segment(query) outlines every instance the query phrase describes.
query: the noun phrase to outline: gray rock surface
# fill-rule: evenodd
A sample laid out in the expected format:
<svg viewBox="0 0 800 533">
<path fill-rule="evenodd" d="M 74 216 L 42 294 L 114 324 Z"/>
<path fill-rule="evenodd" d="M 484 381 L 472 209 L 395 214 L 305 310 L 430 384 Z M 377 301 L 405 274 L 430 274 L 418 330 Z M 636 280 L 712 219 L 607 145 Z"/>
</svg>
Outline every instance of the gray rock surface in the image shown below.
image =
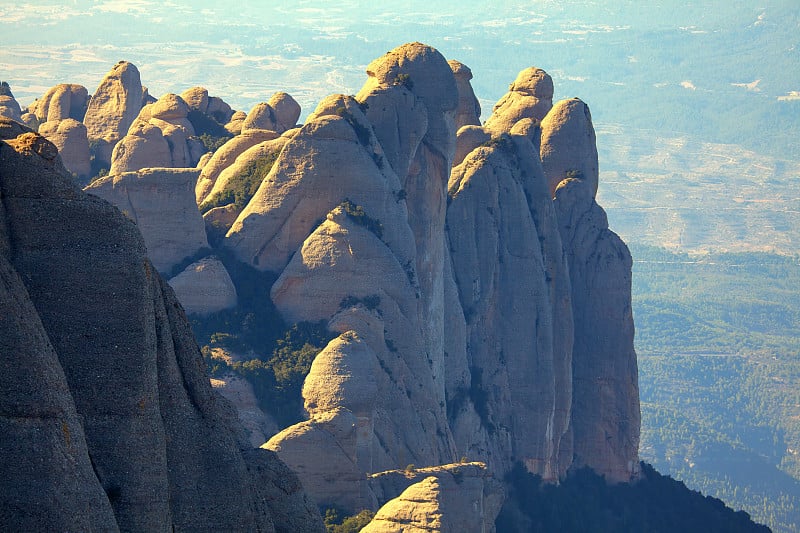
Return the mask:
<svg viewBox="0 0 800 533">
<path fill-rule="evenodd" d="M 606 214 L 593 198 L 594 190 L 589 182 L 577 179 L 566 179 L 556 188 L 555 203 L 563 242 L 568 261 L 572 292 L 572 303 L 575 326 L 575 343 L 573 353 L 573 401 L 571 425 L 574 436 L 574 467 L 588 466 L 613 482 L 630 482 L 639 476 L 638 452 L 640 419 L 637 362 L 633 344 L 634 328 L 631 306 L 631 276 L 632 260 L 627 247 L 618 236 L 609 229 Z"/>
<path fill-rule="evenodd" d="M 12 94 L 9 86 L 4 81 L 3 89 L 6 94 L 0 94 L 0 117 L 5 117 L 18 122 L 22 122 L 22 111 L 20 106 Z"/>
<path fill-rule="evenodd" d="M 85 190 L 114 204 L 127 216 L 135 222 L 144 239 L 150 259 L 158 271 L 168 273 L 173 266 L 208 246 L 204 222 L 194 203 L 193 187 L 199 173 L 194 169 L 147 168 L 142 170 L 104 177 L 90 184 Z"/>
<path fill-rule="evenodd" d="M 144 243 L 134 224 L 107 202 L 79 191 L 60 165 L 55 147 L 39 136 L 0 119 L 0 190 L 3 200 L 0 215 L 0 306 L 14 308 L 0 315 L 4 354 L 3 363 L 2 424 L 18 438 L 2 440 L 2 482 L 15 484 L 13 489 L 0 492 L 0 519 L 5 530 L 126 531 L 274 531 L 270 507 L 288 505 L 298 511 L 299 531 L 323 531 L 319 517 L 296 486 L 272 475 L 290 477 L 275 456 L 242 452 L 238 429 L 227 415 L 229 408 L 212 391 L 187 320 L 171 289 L 155 272 L 144 254 Z M 16 356 L 27 358 L 24 364 L 13 364 Z"/>
<path fill-rule="evenodd" d="M 471 70 L 465 65 L 455 60 L 449 60 L 448 63 L 453 72 L 456 83 L 459 99 L 458 106 L 454 120 L 456 131 L 467 125 L 480 126 L 480 117 L 481 111 L 480 104 L 475 95 L 470 82 L 473 77 Z"/>
</svg>

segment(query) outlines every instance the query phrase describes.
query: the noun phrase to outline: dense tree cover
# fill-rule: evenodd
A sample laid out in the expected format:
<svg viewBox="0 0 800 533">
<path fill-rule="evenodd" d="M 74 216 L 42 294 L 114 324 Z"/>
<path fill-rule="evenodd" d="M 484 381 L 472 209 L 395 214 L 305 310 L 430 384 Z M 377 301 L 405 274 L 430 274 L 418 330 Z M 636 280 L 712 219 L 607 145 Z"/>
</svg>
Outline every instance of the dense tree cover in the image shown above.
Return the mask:
<svg viewBox="0 0 800 533">
<path fill-rule="evenodd" d="M 191 323 L 211 375 L 219 378 L 230 372 L 234 372 L 246 378 L 253 386 L 254 392 L 262 409 L 273 416 L 280 427 L 286 427 L 303 419 L 304 414 L 301 392 L 303 382 L 315 357 L 333 336 L 323 322 L 315 323 L 304 322 L 291 325 L 285 323 L 270 300 L 269 291 L 276 278 L 274 273 L 262 272 L 240 262 L 228 254 L 218 251 L 217 255 L 226 266 L 236 287 L 239 301 L 236 308 L 215 313 L 206 317 L 190 316 Z M 223 348 L 238 355 L 239 360 L 228 362 L 214 355 L 214 348 Z"/>
<path fill-rule="evenodd" d="M 800 266 L 797 258 L 755 253 L 696 257 L 633 245 L 634 267 L 633 303 L 636 325 L 642 419 L 641 457 L 665 473 L 680 479 L 692 488 L 722 499 L 778 531 L 800 531 L 800 381 Z"/>
<path fill-rule="evenodd" d="M 523 532 L 645 532 L 656 533 L 660 532 L 695 531 L 728 533 L 743 532 L 768 532 L 768 527 L 754 524 L 746 512 L 734 512 L 721 501 L 688 489 L 683 483 L 658 473 L 648 464 L 642 462 L 642 479 L 634 484 L 607 485 L 603 477 L 586 468 L 572 473 L 559 485 L 542 482 L 540 478 L 529 473 L 518 463 L 507 477 L 507 499 L 496 521 L 497 530 L 510 533 Z"/>
<path fill-rule="evenodd" d="M 370 522 L 375 515 L 372 511 L 365 509 L 354 515 L 350 516 L 341 517 L 341 512 L 336 509 L 330 508 L 323 511 L 324 521 L 325 526 L 328 533 L 357 533 Z"/>
</svg>

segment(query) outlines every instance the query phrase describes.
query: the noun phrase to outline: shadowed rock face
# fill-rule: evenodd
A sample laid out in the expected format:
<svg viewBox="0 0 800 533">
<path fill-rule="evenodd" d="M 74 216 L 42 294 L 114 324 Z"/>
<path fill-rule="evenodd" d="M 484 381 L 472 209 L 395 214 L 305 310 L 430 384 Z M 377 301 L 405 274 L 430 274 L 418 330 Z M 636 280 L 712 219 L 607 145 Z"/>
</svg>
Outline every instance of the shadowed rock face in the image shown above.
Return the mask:
<svg viewBox="0 0 800 533">
<path fill-rule="evenodd" d="M 213 394 L 187 320 L 171 289 L 157 274 L 144 254 L 144 244 L 134 224 L 105 201 L 82 193 L 64 173 L 51 143 L 18 125 L 0 120 L 0 274 L 0 305 L 9 310 L 0 314 L 3 347 L 0 425 L 18 438 L 3 439 L 0 478 L 7 490 L 0 491 L 0 523 L 4 529 L 112 531 L 225 530 L 274 531 L 266 494 L 275 487 L 273 480 L 261 474 L 256 483 L 256 471 L 271 470 L 275 459 L 266 453 L 243 456 L 237 428 L 229 420 L 228 408 Z M 323 531 L 319 516 L 310 509 L 301 531 Z M 297 488 L 271 503 L 289 506 Z M 263 482 L 273 488 L 259 489 Z"/>
<path fill-rule="evenodd" d="M 627 482 L 637 478 L 639 473 L 638 451 L 640 419 L 637 362 L 633 345 L 634 327 L 631 309 L 631 257 L 627 247 L 616 234 L 609 230 L 605 213 L 593 198 L 593 189 L 590 183 L 576 179 L 566 179 L 556 188 L 555 203 L 561 234 L 568 260 L 573 299 L 572 303 L 575 326 L 575 344 L 573 352 L 573 404 L 571 424 L 574 435 L 574 468 L 588 466 L 613 482 Z"/>
<path fill-rule="evenodd" d="M 89 147 L 86 127 L 80 122 L 71 118 L 60 119 L 62 120 L 43 122 L 39 128 L 39 133 L 45 137 L 56 146 L 67 170 L 79 177 L 88 177 L 90 173 Z"/>
</svg>

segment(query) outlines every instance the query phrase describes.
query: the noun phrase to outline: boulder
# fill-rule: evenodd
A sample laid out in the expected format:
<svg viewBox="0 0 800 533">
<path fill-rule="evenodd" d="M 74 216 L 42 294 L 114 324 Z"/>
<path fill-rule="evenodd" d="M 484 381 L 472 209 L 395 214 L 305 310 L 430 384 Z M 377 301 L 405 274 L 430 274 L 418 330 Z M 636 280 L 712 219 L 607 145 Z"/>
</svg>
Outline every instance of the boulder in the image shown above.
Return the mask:
<svg viewBox="0 0 800 533">
<path fill-rule="evenodd" d="M 126 61 L 119 61 L 103 79 L 90 100 L 83 122 L 87 129 L 87 133 L 90 143 L 94 143 L 95 158 L 102 167 L 110 168 L 112 151 L 117 142 L 125 135 L 142 108 L 144 91 L 142 87 L 139 72 L 135 65 Z"/>
<path fill-rule="evenodd" d="M 179 274 L 169 280 L 169 284 L 173 289 L 187 314 L 206 315 L 235 307 L 237 303 L 237 295 L 235 287 L 227 271 L 221 261 L 215 257 L 207 257 L 189 265 Z"/>
<path fill-rule="evenodd" d="M 242 123 L 242 132 L 249 130 L 254 129 L 277 131 L 276 119 L 275 116 L 274 111 L 268 103 L 262 102 L 255 105 L 250 111 Z"/>
<path fill-rule="evenodd" d="M 202 112 L 207 114 L 209 105 L 209 95 L 207 90 L 202 87 L 194 87 L 181 92 L 180 96 L 186 103 L 190 109 Z"/>
<path fill-rule="evenodd" d="M 456 131 L 467 125 L 480 126 L 480 117 L 481 111 L 480 104 L 477 99 L 471 86 L 470 81 L 473 77 L 471 70 L 465 65 L 455 60 L 449 60 L 448 63 L 453 72 L 456 83 L 459 98 L 457 111 L 454 119 Z"/>
<path fill-rule="evenodd" d="M 83 86 L 75 84 L 59 84 L 48 90 L 41 98 L 36 100 L 29 108 L 29 112 L 35 114 L 40 123 L 51 121 L 56 122 L 69 118 L 80 122 L 84 120 L 89 102 L 88 90 Z"/>
<path fill-rule="evenodd" d="M 135 222 L 144 239 L 150 259 L 160 272 L 168 273 L 175 265 L 208 246 L 204 223 L 194 201 L 193 188 L 199 172 L 193 169 L 148 168 L 137 171 L 107 176 L 92 183 L 85 190 L 114 204 L 128 217 Z"/>
<path fill-rule="evenodd" d="M 91 170 L 89 155 L 89 146 L 86 127 L 80 122 L 70 117 L 62 120 L 45 122 L 39 126 L 39 133 L 46 138 L 56 146 L 63 162 L 68 171 L 80 178 L 85 178 L 89 177 Z"/>
<path fill-rule="evenodd" d="M 164 137 L 161 129 L 142 120 L 136 120 L 126 135 L 117 143 L 112 153 L 112 161 L 109 174 L 113 175 L 153 167 L 172 167 L 172 158 L 168 141 Z"/>
<path fill-rule="evenodd" d="M 535 67 L 531 67 L 521 71 L 509 88 L 509 92 L 500 99 L 494 107 L 492 115 L 486 120 L 484 127 L 493 135 L 508 133 L 516 122 L 524 118 L 530 118 L 541 122 L 553 106 L 552 100 L 554 91 L 552 78 L 543 70 Z"/>
<path fill-rule="evenodd" d="M 247 117 L 247 113 L 243 111 L 235 111 L 231 116 L 228 122 L 224 124 L 225 129 L 230 133 L 234 135 L 239 135 L 243 130 L 243 126 L 244 122 Z"/>
<path fill-rule="evenodd" d="M 542 164 L 552 195 L 561 181 L 567 178 L 576 178 L 586 181 L 594 198 L 598 187 L 599 171 L 596 138 L 588 106 L 578 98 L 559 101 L 548 114 L 541 123 L 541 144 L 540 151 Z"/>
<path fill-rule="evenodd" d="M 276 92 L 270 99 L 268 103 L 273 110 L 277 131 L 282 132 L 295 128 L 299 119 L 301 112 L 301 107 L 292 96 L 284 92 Z"/>
</svg>

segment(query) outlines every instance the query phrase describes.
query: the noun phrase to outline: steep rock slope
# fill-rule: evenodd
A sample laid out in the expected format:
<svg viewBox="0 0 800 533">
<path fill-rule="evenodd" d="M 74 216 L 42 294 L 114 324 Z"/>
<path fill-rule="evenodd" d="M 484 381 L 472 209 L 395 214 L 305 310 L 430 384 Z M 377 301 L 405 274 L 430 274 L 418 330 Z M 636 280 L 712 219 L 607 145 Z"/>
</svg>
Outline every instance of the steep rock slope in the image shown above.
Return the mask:
<svg viewBox="0 0 800 533">
<path fill-rule="evenodd" d="M 108 203 L 82 193 L 66 175 L 52 143 L 12 122 L 0 121 L 0 199 L 0 270 L 3 274 L 3 305 L 13 302 L 14 312 L 2 314 L 4 364 L 1 423 L 21 439 L 2 442 L 10 453 L 2 455 L 2 480 L 15 484 L 0 497 L 0 519 L 5 529 L 114 530 L 275 530 L 269 506 L 288 506 L 307 518 L 297 530 L 321 531 L 319 516 L 298 498 L 299 486 L 279 496 L 278 481 L 263 472 L 275 470 L 275 458 L 265 453 L 244 453 L 224 404 L 213 394 L 185 316 L 170 288 L 156 273 L 145 256 L 143 242 L 135 226 Z M 20 376 L 13 359 L 19 353 L 33 356 L 21 366 L 37 365 L 45 379 Z M 43 461 L 32 465 L 28 452 Z M 61 488 L 57 498 L 41 500 Z M 20 384 L 31 385 L 21 396 Z"/>
</svg>

